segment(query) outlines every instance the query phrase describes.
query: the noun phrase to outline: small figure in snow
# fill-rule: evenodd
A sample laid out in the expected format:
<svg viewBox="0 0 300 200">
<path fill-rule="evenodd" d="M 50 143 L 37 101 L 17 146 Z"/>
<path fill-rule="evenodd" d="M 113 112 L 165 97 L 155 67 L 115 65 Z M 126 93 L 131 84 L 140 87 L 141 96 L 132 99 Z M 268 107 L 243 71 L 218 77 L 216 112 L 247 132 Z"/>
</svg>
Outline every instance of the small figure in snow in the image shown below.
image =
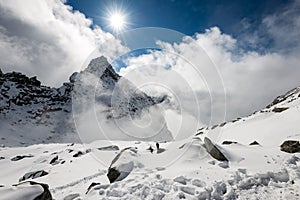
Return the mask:
<svg viewBox="0 0 300 200">
<path fill-rule="evenodd" d="M 156 147 L 158 151 L 159 149 L 159 144 L 160 143 L 156 142 Z"/>
<path fill-rule="evenodd" d="M 147 150 L 149 150 L 152 154 L 154 150 L 151 145 Z"/>
</svg>

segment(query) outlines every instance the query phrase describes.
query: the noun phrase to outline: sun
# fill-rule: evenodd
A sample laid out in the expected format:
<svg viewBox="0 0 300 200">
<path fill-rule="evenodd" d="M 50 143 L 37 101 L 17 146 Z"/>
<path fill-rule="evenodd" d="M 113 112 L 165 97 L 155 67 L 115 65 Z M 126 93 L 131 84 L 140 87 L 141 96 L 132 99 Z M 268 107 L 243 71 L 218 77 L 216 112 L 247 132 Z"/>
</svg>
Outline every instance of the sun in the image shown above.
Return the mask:
<svg viewBox="0 0 300 200">
<path fill-rule="evenodd" d="M 129 22 L 131 18 L 131 13 L 127 6 L 121 3 L 119 4 L 117 4 L 112 1 L 113 2 L 105 6 L 104 13 L 105 24 L 109 27 L 108 28 L 116 34 L 118 35 L 119 34 L 126 29 L 127 29 L 130 24 Z"/>
<path fill-rule="evenodd" d="M 125 26 L 126 22 L 125 15 L 121 13 L 112 13 L 112 14 L 109 18 L 109 22 L 111 27 L 116 31 L 121 31 Z"/>
</svg>

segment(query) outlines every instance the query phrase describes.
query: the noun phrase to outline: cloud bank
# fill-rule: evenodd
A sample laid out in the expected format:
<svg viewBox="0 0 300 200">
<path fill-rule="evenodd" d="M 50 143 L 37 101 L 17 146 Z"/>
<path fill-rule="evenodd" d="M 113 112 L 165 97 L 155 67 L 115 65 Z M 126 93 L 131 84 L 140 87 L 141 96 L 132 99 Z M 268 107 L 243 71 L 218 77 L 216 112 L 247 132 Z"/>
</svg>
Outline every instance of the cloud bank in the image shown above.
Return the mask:
<svg viewBox="0 0 300 200">
<path fill-rule="evenodd" d="M 263 108 L 268 104 L 277 96 L 282 94 L 295 87 L 300 85 L 300 57 L 300 30 L 300 16 L 299 12 L 300 5 L 300 1 L 296 1 L 283 8 L 278 12 L 264 18 L 259 26 L 259 30 L 265 29 L 260 33 L 273 42 L 269 44 L 270 49 L 262 53 L 258 51 L 247 49 L 241 49 L 239 44 L 245 41 L 240 41 L 227 34 L 221 32 L 220 28 L 216 27 L 209 28 L 203 33 L 197 33 L 191 37 L 186 37 L 179 43 L 169 43 L 159 42 L 162 51 L 153 51 L 149 54 L 131 58 L 127 60 L 128 67 L 121 69 L 121 74 L 126 77 L 137 85 L 142 85 L 144 81 L 148 79 L 154 82 L 160 82 L 163 78 L 164 84 L 176 91 L 181 83 L 177 78 L 165 78 L 172 76 L 175 72 L 188 83 L 193 92 L 188 94 L 194 94 L 199 101 L 199 105 L 201 113 L 202 121 L 208 124 L 220 123 L 225 113 L 225 120 L 248 115 L 255 111 Z M 194 115 L 195 105 L 192 101 L 190 95 L 183 93 L 187 90 L 182 89 L 177 91 L 181 100 L 188 99 L 181 106 L 186 106 L 185 110 Z M 263 38 L 256 38 L 254 37 L 250 39 L 257 45 Z M 165 70 L 165 66 L 171 66 L 171 69 Z M 205 58 L 206 54 L 210 59 Z M 204 76 L 196 75 L 200 73 Z M 151 92 L 159 91 L 155 89 Z M 221 97 L 225 94 L 225 98 Z M 196 68 L 196 71 L 191 69 Z M 223 109 L 225 105 L 225 111 Z"/>
</svg>

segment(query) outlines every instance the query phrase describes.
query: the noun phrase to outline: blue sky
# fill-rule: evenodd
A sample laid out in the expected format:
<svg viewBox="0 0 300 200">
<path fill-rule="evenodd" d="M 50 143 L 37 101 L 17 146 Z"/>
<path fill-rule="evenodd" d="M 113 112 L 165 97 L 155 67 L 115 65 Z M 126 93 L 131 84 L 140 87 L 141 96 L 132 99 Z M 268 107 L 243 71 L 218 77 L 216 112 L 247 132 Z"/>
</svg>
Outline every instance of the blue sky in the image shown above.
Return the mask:
<svg viewBox="0 0 300 200">
<path fill-rule="evenodd" d="M 87 1 L 81 0 L 68 0 L 67 4 L 71 5 L 75 10 L 78 10 L 83 13 L 106 31 L 111 31 L 107 25 L 105 20 L 103 19 L 106 15 L 107 10 L 115 6 L 122 8 L 125 12 L 129 14 L 129 20 L 130 24 L 129 29 L 144 27 L 159 27 L 172 29 L 187 35 L 193 35 L 197 32 L 202 32 L 209 27 L 218 26 L 222 31 L 235 37 L 239 37 L 246 28 L 249 31 L 256 29 L 258 24 L 260 24 L 263 17 L 270 14 L 274 13 L 279 9 L 291 2 L 288 0 L 267 0 L 263 1 L 259 0 L 230 0 L 169 0 L 126 0 L 117 1 L 107 0 L 91 0 Z"/>
<path fill-rule="evenodd" d="M 223 32 L 237 39 L 239 45 L 242 51 L 249 51 L 254 50 L 263 53 L 267 51 L 271 51 L 275 46 L 271 36 L 263 30 L 262 21 L 264 17 L 275 13 L 291 2 L 288 0 L 268 0 L 264 1 L 258 0 L 247 1 L 235 0 L 145 0 L 91 0 L 87 1 L 81 0 L 68 0 L 67 4 L 84 14 L 89 18 L 93 20 L 94 24 L 100 26 L 104 31 L 113 32 L 107 20 L 108 12 L 113 12 L 114 9 L 120 10 L 127 15 L 128 25 L 125 30 L 128 33 L 123 34 L 121 39 L 130 49 L 135 50 L 135 55 L 146 53 L 144 50 L 136 51 L 140 46 L 152 48 L 158 48 L 155 44 L 156 40 L 160 39 L 167 42 L 180 42 L 183 35 L 193 36 L 197 33 L 203 33 L 206 29 L 217 26 Z M 170 29 L 179 32 L 178 34 L 166 31 L 152 32 L 148 30 L 130 31 L 141 27 L 158 27 Z M 252 35 L 256 36 L 254 44 L 252 40 Z M 121 66 L 125 66 L 120 62 Z"/>
</svg>

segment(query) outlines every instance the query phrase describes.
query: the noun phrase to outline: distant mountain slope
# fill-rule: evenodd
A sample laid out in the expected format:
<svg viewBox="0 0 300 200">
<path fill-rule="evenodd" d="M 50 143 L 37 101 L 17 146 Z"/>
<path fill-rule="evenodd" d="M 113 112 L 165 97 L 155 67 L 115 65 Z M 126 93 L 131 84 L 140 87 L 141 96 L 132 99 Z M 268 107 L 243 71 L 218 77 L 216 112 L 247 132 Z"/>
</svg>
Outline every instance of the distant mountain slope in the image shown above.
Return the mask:
<svg viewBox="0 0 300 200">
<path fill-rule="evenodd" d="M 241 118 L 215 126 L 211 127 L 206 130 L 199 130 L 199 131 L 207 134 L 213 138 L 221 143 L 226 140 L 235 141 L 244 144 L 249 144 L 255 140 L 260 144 L 264 146 L 278 146 L 286 139 L 294 139 L 299 140 L 300 138 L 300 87 L 298 87 L 283 95 L 279 96 L 270 104 L 265 108 L 260 111 L 258 111 L 247 117 Z"/>
</svg>

